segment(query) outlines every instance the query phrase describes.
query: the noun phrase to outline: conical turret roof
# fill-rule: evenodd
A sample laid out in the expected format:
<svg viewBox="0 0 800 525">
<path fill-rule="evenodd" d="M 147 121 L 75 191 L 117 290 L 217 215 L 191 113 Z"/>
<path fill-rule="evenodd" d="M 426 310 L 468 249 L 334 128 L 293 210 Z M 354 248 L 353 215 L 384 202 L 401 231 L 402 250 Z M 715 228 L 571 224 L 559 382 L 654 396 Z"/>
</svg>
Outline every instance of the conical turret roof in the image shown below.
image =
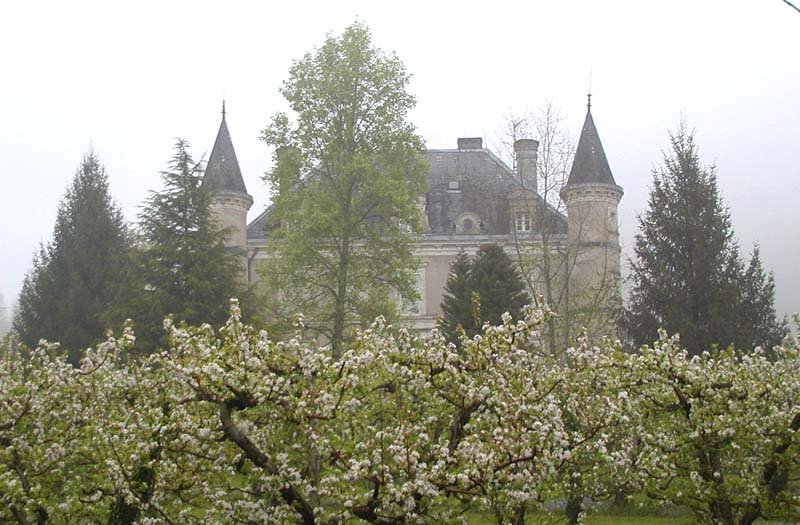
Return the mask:
<svg viewBox="0 0 800 525">
<path fill-rule="evenodd" d="M 586 116 L 568 180 L 567 185 L 585 184 L 587 183 L 616 184 L 609 165 L 591 114 L 591 104 L 588 103 Z"/>
<path fill-rule="evenodd" d="M 209 158 L 204 176 L 203 185 L 210 186 L 214 191 L 228 193 L 235 193 L 247 195 L 246 187 L 241 172 L 227 125 L 225 115 L 225 108 L 223 103 L 222 119 L 215 143 Z"/>
</svg>

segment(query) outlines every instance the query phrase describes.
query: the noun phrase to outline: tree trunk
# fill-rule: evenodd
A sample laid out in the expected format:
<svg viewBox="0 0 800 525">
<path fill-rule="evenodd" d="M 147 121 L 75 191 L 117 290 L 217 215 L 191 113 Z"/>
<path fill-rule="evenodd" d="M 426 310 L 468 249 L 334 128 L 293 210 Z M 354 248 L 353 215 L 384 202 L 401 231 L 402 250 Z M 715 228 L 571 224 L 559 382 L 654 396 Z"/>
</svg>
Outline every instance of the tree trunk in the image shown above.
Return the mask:
<svg viewBox="0 0 800 525">
<path fill-rule="evenodd" d="M 581 495 L 571 495 L 567 501 L 565 510 L 566 516 L 570 525 L 577 525 L 579 516 L 583 509 L 582 504 L 582 499 L 583 499 Z"/>
<path fill-rule="evenodd" d="M 545 293 L 545 297 L 548 307 L 552 309 L 556 307 L 553 294 L 553 284 L 552 280 L 554 277 L 551 273 L 551 266 L 550 251 L 549 234 L 543 231 L 542 232 L 542 272 L 544 276 Z M 551 316 L 547 322 L 547 336 L 549 349 L 551 356 L 555 357 L 558 352 L 556 332 L 555 319 Z"/>
<path fill-rule="evenodd" d="M 521 503 L 517 508 L 515 512 L 514 521 L 514 525 L 525 525 L 526 507 L 525 503 Z"/>
<path fill-rule="evenodd" d="M 332 340 L 331 343 L 333 358 L 338 360 L 342 351 L 341 346 L 344 339 L 344 333 L 346 318 L 346 298 L 348 283 L 348 270 L 350 246 L 349 237 L 344 237 L 341 242 L 339 256 L 339 261 L 337 281 L 337 294 L 335 299 Z"/>
<path fill-rule="evenodd" d="M 582 488 L 582 478 L 571 477 L 569 490 L 567 496 L 568 498 L 566 503 L 565 512 L 569 525 L 577 525 L 579 518 L 579 516 L 583 510 L 583 506 L 584 492 Z M 569 426 L 576 426 L 574 422 Z M 570 470 L 570 474 L 572 474 L 571 469 Z M 579 471 L 579 467 L 576 467 Z"/>
</svg>

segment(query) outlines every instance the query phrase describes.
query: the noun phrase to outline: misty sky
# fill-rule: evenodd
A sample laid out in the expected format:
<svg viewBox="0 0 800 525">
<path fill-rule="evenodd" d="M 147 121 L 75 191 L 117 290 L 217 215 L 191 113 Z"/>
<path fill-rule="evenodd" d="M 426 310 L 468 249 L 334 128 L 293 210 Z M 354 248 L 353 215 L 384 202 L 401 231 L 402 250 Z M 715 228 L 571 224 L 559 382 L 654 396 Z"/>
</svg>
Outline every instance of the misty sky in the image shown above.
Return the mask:
<svg viewBox="0 0 800 525">
<path fill-rule="evenodd" d="M 590 74 L 594 117 L 616 180 L 626 191 L 619 210 L 625 251 L 630 252 L 637 214 L 645 210 L 652 168 L 659 164 L 671 131 L 684 116 L 696 131 L 702 159 L 718 167 L 719 184 L 743 252 L 760 242 L 765 265 L 775 271 L 779 314 L 800 311 L 800 226 L 800 15 L 780 0 L 585 1 L 399 2 L 202 2 L 76 2 L 6 2 L 1 9 L 0 154 L 2 173 L 0 180 L 0 291 L 7 306 L 15 299 L 37 246 L 51 237 L 57 206 L 84 153 L 92 146 L 108 168 L 112 193 L 131 222 L 148 191 L 159 188 L 159 173 L 169 160 L 175 137 L 188 138 L 196 159 L 209 154 L 219 125 L 221 100 L 227 100 L 228 122 L 248 190 L 256 200 L 249 217 L 254 218 L 268 202 L 268 190 L 260 178 L 271 162 L 271 152 L 258 138 L 273 112 L 287 108 L 278 91 L 291 63 L 357 18 L 371 27 L 376 45 L 398 53 L 413 77 L 410 89 L 419 102 L 411 117 L 430 148 L 451 148 L 462 135 L 495 140 L 504 114 L 534 109 L 551 99 L 566 117 L 565 126 L 576 137 L 583 121 Z"/>
</svg>

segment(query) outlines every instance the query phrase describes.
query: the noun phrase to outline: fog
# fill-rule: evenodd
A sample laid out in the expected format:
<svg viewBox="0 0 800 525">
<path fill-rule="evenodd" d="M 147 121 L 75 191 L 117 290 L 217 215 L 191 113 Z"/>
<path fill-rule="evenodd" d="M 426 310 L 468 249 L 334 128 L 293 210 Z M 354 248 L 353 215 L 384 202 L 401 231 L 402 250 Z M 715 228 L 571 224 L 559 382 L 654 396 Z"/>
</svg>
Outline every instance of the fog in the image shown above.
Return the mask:
<svg viewBox="0 0 800 525">
<path fill-rule="evenodd" d="M 764 264 L 775 271 L 778 313 L 787 314 L 800 310 L 798 199 L 800 123 L 800 14 L 780 0 L 640 2 L 550 1 L 517 2 L 283 2 L 277 5 L 266 2 L 12 2 L 4 5 L 0 31 L 3 60 L 0 87 L 0 157 L 3 166 L 0 190 L 0 291 L 8 306 L 16 297 L 37 245 L 50 239 L 57 206 L 84 153 L 92 147 L 108 168 L 111 190 L 130 222 L 149 190 L 159 189 L 159 173 L 170 157 L 175 136 L 189 139 L 196 158 L 209 154 L 218 127 L 222 100 L 227 100 L 227 118 L 248 191 L 256 199 L 249 216 L 253 219 L 268 203 L 268 189 L 260 178 L 271 162 L 271 151 L 258 139 L 271 114 L 286 107 L 278 91 L 293 61 L 358 18 L 370 27 L 377 45 L 397 53 L 413 76 L 410 88 L 419 101 L 411 117 L 430 148 L 453 148 L 459 136 L 483 136 L 489 142 L 496 136 L 504 114 L 534 109 L 549 100 L 559 107 L 573 136 L 580 131 L 591 76 L 592 111 L 617 183 L 626 190 L 619 210 L 624 249 L 630 251 L 638 213 L 645 211 L 651 174 L 668 145 L 668 133 L 684 117 L 695 130 L 703 161 L 717 165 L 720 188 L 744 253 L 760 242 Z"/>
</svg>

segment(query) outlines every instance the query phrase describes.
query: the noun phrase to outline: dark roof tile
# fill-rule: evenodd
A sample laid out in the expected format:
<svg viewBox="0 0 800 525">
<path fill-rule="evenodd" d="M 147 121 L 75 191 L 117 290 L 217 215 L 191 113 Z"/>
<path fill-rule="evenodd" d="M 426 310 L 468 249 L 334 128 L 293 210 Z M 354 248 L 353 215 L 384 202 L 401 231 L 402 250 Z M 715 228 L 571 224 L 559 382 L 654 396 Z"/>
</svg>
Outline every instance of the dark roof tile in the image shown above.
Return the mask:
<svg viewBox="0 0 800 525">
<path fill-rule="evenodd" d="M 571 185 L 589 183 L 616 184 L 610 168 L 591 114 L 590 108 L 587 112 L 567 184 Z"/>
<path fill-rule="evenodd" d="M 226 193 L 235 193 L 247 195 L 247 190 L 241 172 L 227 125 L 224 112 L 216 140 L 206 167 L 203 185 L 210 185 L 216 191 Z"/>
</svg>

